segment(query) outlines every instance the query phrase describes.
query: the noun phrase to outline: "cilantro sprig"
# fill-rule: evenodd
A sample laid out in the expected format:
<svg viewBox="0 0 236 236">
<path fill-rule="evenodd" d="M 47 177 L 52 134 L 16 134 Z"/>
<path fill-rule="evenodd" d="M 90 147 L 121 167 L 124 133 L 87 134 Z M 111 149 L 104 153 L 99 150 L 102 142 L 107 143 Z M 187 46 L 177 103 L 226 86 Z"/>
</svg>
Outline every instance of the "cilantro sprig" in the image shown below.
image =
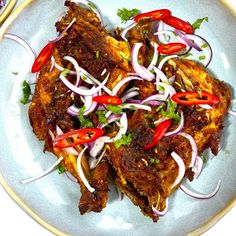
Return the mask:
<svg viewBox="0 0 236 236">
<path fill-rule="evenodd" d="M 123 145 L 124 145 L 128 146 L 132 141 L 132 136 L 133 136 L 131 133 L 127 135 L 123 134 L 122 133 L 122 137 L 121 138 L 114 141 L 114 144 L 116 148 L 118 148 Z"/>
<path fill-rule="evenodd" d="M 84 107 L 83 107 L 79 109 L 78 114 L 77 116 L 81 124 L 81 127 L 84 128 L 92 128 L 94 127 L 92 122 L 90 121 L 91 120 L 85 117 L 84 116 L 83 114 L 86 108 Z"/>
<path fill-rule="evenodd" d="M 25 79 L 22 84 L 22 90 L 23 94 L 21 99 L 20 102 L 25 105 L 26 104 L 28 103 L 30 95 L 31 95 L 31 88 L 29 84 Z"/>
<path fill-rule="evenodd" d="M 192 27 L 194 30 L 199 29 L 201 25 L 203 22 L 204 21 L 208 22 L 208 17 L 203 17 L 205 18 L 200 18 L 195 21 L 192 25 Z"/>
<path fill-rule="evenodd" d="M 140 10 L 139 10 L 135 8 L 130 10 L 126 8 L 121 8 L 123 9 L 118 9 L 117 12 L 117 17 L 118 15 L 121 19 L 123 24 L 124 23 L 127 22 L 129 20 L 133 17 L 139 14 Z"/>
</svg>

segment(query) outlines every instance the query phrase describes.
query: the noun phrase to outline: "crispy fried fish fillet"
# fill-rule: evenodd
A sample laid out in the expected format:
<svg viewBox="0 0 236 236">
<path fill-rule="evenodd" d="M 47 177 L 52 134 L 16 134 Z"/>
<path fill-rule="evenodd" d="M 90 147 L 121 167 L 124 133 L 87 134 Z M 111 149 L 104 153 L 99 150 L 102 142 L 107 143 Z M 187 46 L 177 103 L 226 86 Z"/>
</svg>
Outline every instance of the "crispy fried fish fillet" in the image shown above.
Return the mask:
<svg viewBox="0 0 236 236">
<path fill-rule="evenodd" d="M 191 180 L 191 168 L 189 168 L 192 157 L 192 148 L 188 140 L 179 135 L 172 137 L 164 137 L 153 150 L 144 150 L 144 146 L 152 141 L 153 135 L 153 131 L 149 126 L 144 112 L 136 111 L 129 119 L 129 128 L 128 132 L 133 134 L 133 139 L 131 145 L 127 146 L 123 146 L 117 149 L 112 145 L 110 145 L 110 162 L 116 173 L 116 182 L 119 187 L 131 200 L 134 204 L 139 206 L 144 214 L 150 217 L 155 221 L 159 218 L 152 212 L 152 205 L 162 212 L 166 205 L 166 200 L 170 195 L 178 186 L 171 187 L 176 178 L 178 173 L 178 165 L 170 155 L 173 151 L 180 155 L 184 162 L 186 167 L 186 174 Z M 198 156 L 207 148 L 211 148 L 212 152 L 216 155 L 218 151 L 218 146 L 224 118 L 227 113 L 230 103 L 231 97 L 229 87 L 224 83 L 215 79 L 200 65 L 195 62 L 188 60 L 172 60 L 168 62 L 179 81 L 181 78 L 189 89 L 197 91 L 206 91 L 220 97 L 220 103 L 213 105 L 213 110 L 206 110 L 196 106 L 186 107 L 182 106 L 185 118 L 185 125 L 183 131 L 194 137 L 198 148 Z"/>
<path fill-rule="evenodd" d="M 77 157 L 69 154 L 64 150 L 53 147 L 50 132 L 56 135 L 56 126 L 59 126 L 63 132 L 67 132 L 73 129 L 79 129 L 81 126 L 79 121 L 71 116 L 67 112 L 67 108 L 72 104 L 71 93 L 65 85 L 60 81 L 59 76 L 61 72 L 54 67 L 50 72 L 51 62 L 49 61 L 42 69 L 39 76 L 32 101 L 29 110 L 29 119 L 34 132 L 39 140 L 45 140 L 45 150 L 52 152 L 58 157 L 63 156 L 62 165 L 77 179 L 81 187 L 82 196 L 79 205 L 81 214 L 91 211 L 99 212 L 105 207 L 107 199 L 108 183 L 107 177 L 108 173 L 108 167 L 106 161 L 98 165 L 93 172 L 89 170 L 86 156 L 82 156 L 82 166 L 90 185 L 96 189 L 95 193 L 90 193 L 83 184 L 78 173 L 76 161 Z M 67 61 L 63 60 L 64 56 L 70 56 L 76 59 L 79 65 L 99 80 L 102 81 L 109 72 L 110 78 L 107 87 L 112 89 L 118 81 L 127 76 L 128 72 L 132 70 L 128 60 L 124 59 L 123 54 L 130 58 L 130 50 L 129 45 L 125 42 L 120 42 L 110 36 L 102 26 L 98 18 L 93 11 L 78 6 L 77 4 L 66 1 L 66 4 L 69 8 L 66 14 L 56 25 L 58 31 L 62 32 L 65 27 L 75 18 L 75 22 L 64 37 L 58 42 L 53 52 L 53 56 L 57 64 L 65 68 L 74 70 L 73 66 Z M 83 106 L 80 97 L 75 95 L 75 102 L 79 105 Z M 73 76 L 67 76 L 71 82 L 76 81 Z M 101 75 L 105 68 L 106 71 L 105 75 Z"/>
</svg>

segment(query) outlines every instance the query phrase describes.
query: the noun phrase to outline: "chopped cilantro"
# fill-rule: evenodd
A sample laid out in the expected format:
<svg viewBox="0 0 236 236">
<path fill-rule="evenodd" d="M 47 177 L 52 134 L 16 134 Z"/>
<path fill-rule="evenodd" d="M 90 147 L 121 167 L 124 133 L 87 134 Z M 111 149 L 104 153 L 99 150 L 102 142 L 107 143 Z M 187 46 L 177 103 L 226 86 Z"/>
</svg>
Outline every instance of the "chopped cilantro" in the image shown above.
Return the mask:
<svg viewBox="0 0 236 236">
<path fill-rule="evenodd" d="M 130 61 L 131 61 L 131 57 L 130 57 L 126 54 L 123 52 L 119 52 L 119 53 L 123 60 Z"/>
<path fill-rule="evenodd" d="M 121 19 L 123 24 L 125 22 L 126 22 L 132 18 L 133 17 L 139 14 L 140 10 L 136 9 L 136 8 L 129 10 L 125 8 L 121 8 L 123 9 L 118 9 L 117 12 L 117 17 L 118 15 Z"/>
<path fill-rule="evenodd" d="M 100 53 L 99 51 L 96 51 L 95 57 L 97 58 L 95 59 L 99 59 Z"/>
<path fill-rule="evenodd" d="M 206 163 L 207 162 L 207 158 L 206 154 L 204 154 L 201 156 L 203 160 L 203 163 Z"/>
<path fill-rule="evenodd" d="M 18 72 L 14 71 L 12 71 L 12 74 L 17 75 L 18 75 Z"/>
<path fill-rule="evenodd" d="M 199 60 L 205 60 L 206 56 L 202 55 L 204 56 L 199 56 Z"/>
<path fill-rule="evenodd" d="M 58 173 L 61 174 L 65 172 L 65 168 L 60 164 L 57 165 Z"/>
<path fill-rule="evenodd" d="M 158 86 L 158 90 L 163 92 L 164 90 L 165 92 L 165 88 L 163 86 L 159 85 Z"/>
<path fill-rule="evenodd" d="M 156 112 L 158 112 L 163 109 L 163 106 L 161 105 L 157 107 Z"/>
<path fill-rule="evenodd" d="M 101 110 L 97 111 L 96 113 L 98 117 L 99 122 L 103 124 L 107 124 L 108 122 L 108 121 L 105 115 L 106 115 L 107 111 L 99 111 Z"/>
<path fill-rule="evenodd" d="M 140 32 L 143 34 L 148 34 L 149 32 L 149 30 L 148 29 L 144 29 Z"/>
<path fill-rule="evenodd" d="M 92 128 L 94 127 L 92 122 L 87 118 L 85 118 L 83 114 L 86 108 L 84 107 L 83 107 L 79 109 L 78 114 L 77 116 L 81 124 L 81 127 L 84 128 Z"/>
<path fill-rule="evenodd" d="M 208 47 L 207 43 L 203 43 L 205 44 L 201 45 L 201 48 L 207 48 Z"/>
<path fill-rule="evenodd" d="M 160 160 L 154 157 L 149 155 L 148 157 L 150 160 L 150 164 L 159 164 L 160 162 Z"/>
<path fill-rule="evenodd" d="M 120 114 L 122 111 L 123 110 L 119 107 L 114 105 L 110 105 L 110 103 L 107 107 L 107 109 L 111 111 L 116 114 Z"/>
<path fill-rule="evenodd" d="M 64 69 L 61 73 L 62 76 L 68 76 L 66 75 L 70 72 L 69 71 L 68 69 Z"/>
<path fill-rule="evenodd" d="M 31 94 L 31 90 L 30 86 L 26 80 L 24 80 L 22 85 L 22 89 L 23 95 L 20 101 L 21 103 L 25 105 L 29 100 L 29 98 Z"/>
<path fill-rule="evenodd" d="M 90 8 L 91 9 L 95 9 L 96 7 L 94 3 L 90 2 L 89 1 L 88 5 Z"/>
<path fill-rule="evenodd" d="M 136 106 L 134 105 L 130 105 L 129 108 L 134 109 L 136 109 Z"/>
<path fill-rule="evenodd" d="M 194 56 L 193 55 L 192 53 L 187 53 L 185 54 L 180 57 L 185 58 L 186 58 L 190 56 Z"/>
<path fill-rule="evenodd" d="M 118 139 L 115 141 L 114 142 L 115 147 L 118 148 L 123 145 L 126 145 L 127 146 L 131 143 L 132 139 L 132 134 L 127 134 L 129 135 L 122 134 L 122 137 L 119 139 Z"/>
<path fill-rule="evenodd" d="M 199 29 L 203 21 L 209 22 L 208 21 L 208 17 L 203 17 L 205 18 L 200 18 L 195 21 L 192 25 L 193 29 L 196 30 L 194 29 Z"/>
<path fill-rule="evenodd" d="M 168 98 L 170 99 L 168 99 L 167 108 L 165 112 L 162 108 L 160 111 L 160 114 L 164 117 L 166 117 L 172 119 L 174 122 L 179 123 L 180 119 L 180 115 L 176 112 L 177 104 L 178 103 L 173 102 L 172 99 Z"/>
</svg>

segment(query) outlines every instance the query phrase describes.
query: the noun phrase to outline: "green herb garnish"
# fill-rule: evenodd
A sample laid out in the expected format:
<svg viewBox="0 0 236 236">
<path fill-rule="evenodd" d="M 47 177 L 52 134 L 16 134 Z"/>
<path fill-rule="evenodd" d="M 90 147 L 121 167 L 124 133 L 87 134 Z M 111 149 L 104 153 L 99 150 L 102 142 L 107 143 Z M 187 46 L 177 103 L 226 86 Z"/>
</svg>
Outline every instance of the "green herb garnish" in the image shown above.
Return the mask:
<svg viewBox="0 0 236 236">
<path fill-rule="evenodd" d="M 70 70 L 66 69 L 64 69 L 61 73 L 62 76 L 67 76 L 67 74 L 68 74 Z"/>
<path fill-rule="evenodd" d="M 21 103 L 25 105 L 27 103 L 28 103 L 30 95 L 31 95 L 31 90 L 30 86 L 26 80 L 24 80 L 22 85 L 22 89 L 23 95 L 20 101 Z"/>
<path fill-rule="evenodd" d="M 195 21 L 192 25 L 193 29 L 196 30 L 194 29 L 199 29 L 203 21 L 209 22 L 208 21 L 208 17 L 203 17 L 205 18 L 200 18 Z"/>
<path fill-rule="evenodd" d="M 112 105 L 108 104 L 110 105 L 107 105 L 107 109 L 111 111 L 116 114 L 121 114 L 122 113 L 122 109 L 120 107 Z"/>
<path fill-rule="evenodd" d="M 115 147 L 118 148 L 123 145 L 126 145 L 127 146 L 131 143 L 132 139 L 132 134 L 127 134 L 129 135 L 122 134 L 122 137 L 119 139 L 115 141 L 114 142 Z"/>
<path fill-rule="evenodd" d="M 148 157 L 150 160 L 150 164 L 159 164 L 160 162 L 160 160 L 154 157 L 149 155 Z"/>
<path fill-rule="evenodd" d="M 185 58 L 186 58 L 190 56 L 194 56 L 193 55 L 192 53 L 187 53 L 185 54 L 180 57 Z"/>
<path fill-rule="evenodd" d="M 106 115 L 107 111 L 99 111 L 101 110 L 97 111 L 96 113 L 98 117 L 99 122 L 103 124 L 107 124 L 108 122 L 108 121 L 105 115 Z"/>
<path fill-rule="evenodd" d="M 117 17 L 118 15 L 121 19 L 123 24 L 125 22 L 126 22 L 132 18 L 133 17 L 139 14 L 140 10 L 136 9 L 136 8 L 129 10 L 125 8 L 121 8 L 123 9 L 118 9 L 117 12 Z"/>
<path fill-rule="evenodd" d="M 119 52 L 119 53 L 123 60 L 130 61 L 131 61 L 131 57 L 130 57 L 126 54 L 123 52 Z"/>
<path fill-rule="evenodd" d="M 83 114 L 86 108 L 84 107 L 83 107 L 79 109 L 78 114 L 77 116 L 81 124 L 81 127 L 84 128 L 92 128 L 94 127 L 92 122 L 87 118 L 85 118 Z"/>
<path fill-rule="evenodd" d="M 65 170 L 64 166 L 63 166 L 60 164 L 58 164 L 57 167 L 58 173 L 61 174 L 65 172 Z"/>
<path fill-rule="evenodd" d="M 20 74 L 18 72 L 14 71 L 12 71 L 12 74 L 16 75 Z"/>
<path fill-rule="evenodd" d="M 199 56 L 199 60 L 205 60 L 206 56 L 202 55 L 204 56 Z"/>
<path fill-rule="evenodd" d="M 96 51 L 95 55 L 96 59 L 99 59 L 100 53 L 99 51 Z"/>
<path fill-rule="evenodd" d="M 201 45 L 201 48 L 207 48 L 208 47 L 207 43 L 203 43 L 205 44 Z"/>
<path fill-rule="evenodd" d="M 206 154 L 204 154 L 201 156 L 203 160 L 203 163 L 206 163 L 207 162 L 207 158 Z"/>
</svg>

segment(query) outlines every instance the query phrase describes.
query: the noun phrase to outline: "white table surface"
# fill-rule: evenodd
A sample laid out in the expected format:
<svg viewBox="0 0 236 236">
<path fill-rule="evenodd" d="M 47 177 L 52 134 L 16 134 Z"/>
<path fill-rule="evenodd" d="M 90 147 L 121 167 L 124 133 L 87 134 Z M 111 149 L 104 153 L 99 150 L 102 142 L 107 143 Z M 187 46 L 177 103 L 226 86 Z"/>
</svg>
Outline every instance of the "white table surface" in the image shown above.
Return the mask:
<svg viewBox="0 0 236 236">
<path fill-rule="evenodd" d="M 9 196 L 2 187 L 0 184 L 0 235 L 9 236 L 17 235 L 22 236 L 20 235 L 29 236 L 52 236 L 53 234 L 48 231 L 41 226 L 27 215 Z M 235 207 L 224 217 L 214 226 L 202 236 L 236 236 L 235 218 L 236 220 L 236 207 Z M 234 6 L 236 5 L 236 0 L 229 0 L 230 4 Z M 18 5 L 24 0 L 18 0 L 17 6 Z"/>
<path fill-rule="evenodd" d="M 14 202 L 0 185 L 0 235 L 9 236 L 19 235 L 30 236 L 52 236 L 53 234 L 49 232 L 33 220 Z M 203 235 L 206 236 L 236 236 L 235 218 L 236 220 L 236 207 L 235 207 L 224 217 L 214 226 Z"/>
</svg>

